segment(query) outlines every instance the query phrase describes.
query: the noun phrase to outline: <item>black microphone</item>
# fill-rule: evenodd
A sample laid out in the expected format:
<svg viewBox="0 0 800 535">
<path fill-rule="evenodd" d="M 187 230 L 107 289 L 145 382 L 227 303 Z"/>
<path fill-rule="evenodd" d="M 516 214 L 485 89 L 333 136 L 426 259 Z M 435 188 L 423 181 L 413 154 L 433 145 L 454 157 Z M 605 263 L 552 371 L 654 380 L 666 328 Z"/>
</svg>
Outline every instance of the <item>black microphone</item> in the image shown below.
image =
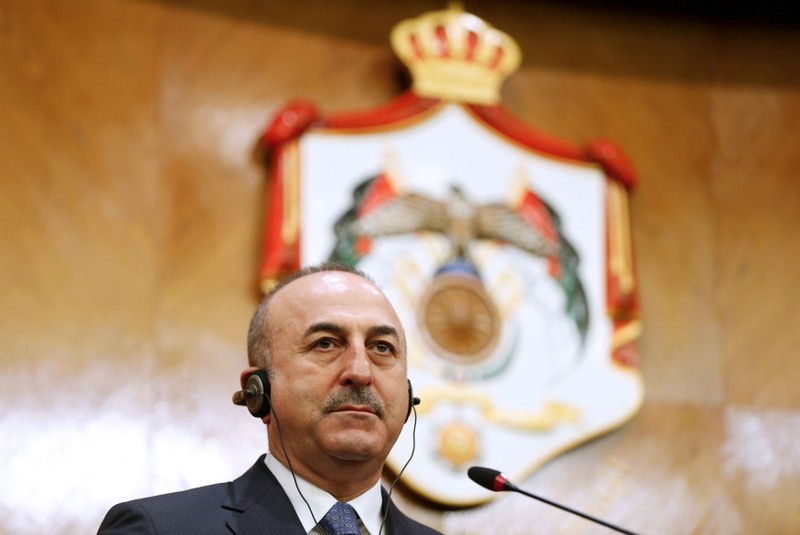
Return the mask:
<svg viewBox="0 0 800 535">
<path fill-rule="evenodd" d="M 477 466 L 469 467 L 467 474 L 470 479 L 481 486 L 489 490 L 497 492 L 502 491 L 513 491 L 535 499 L 582 517 L 589 520 L 605 526 L 616 531 L 630 535 L 636 535 L 636 533 L 629 531 L 587 514 L 538 496 L 521 489 L 511 482 L 505 474 L 493 469 Z"/>
</svg>

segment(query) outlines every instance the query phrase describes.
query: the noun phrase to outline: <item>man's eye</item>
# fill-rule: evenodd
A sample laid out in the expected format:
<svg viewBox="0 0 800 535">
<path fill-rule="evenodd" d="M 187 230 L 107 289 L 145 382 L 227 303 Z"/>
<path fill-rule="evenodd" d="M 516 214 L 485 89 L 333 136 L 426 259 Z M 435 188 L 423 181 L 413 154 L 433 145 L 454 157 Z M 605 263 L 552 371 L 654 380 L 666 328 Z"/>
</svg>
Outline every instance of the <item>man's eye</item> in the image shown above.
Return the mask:
<svg viewBox="0 0 800 535">
<path fill-rule="evenodd" d="M 329 349 L 333 347 L 333 343 L 330 339 L 326 338 L 324 338 L 319 340 L 315 343 L 315 347 L 319 348 L 320 349 Z"/>
<path fill-rule="evenodd" d="M 390 344 L 383 342 L 379 342 L 375 344 L 375 349 L 380 353 L 393 353 L 393 348 Z"/>
</svg>

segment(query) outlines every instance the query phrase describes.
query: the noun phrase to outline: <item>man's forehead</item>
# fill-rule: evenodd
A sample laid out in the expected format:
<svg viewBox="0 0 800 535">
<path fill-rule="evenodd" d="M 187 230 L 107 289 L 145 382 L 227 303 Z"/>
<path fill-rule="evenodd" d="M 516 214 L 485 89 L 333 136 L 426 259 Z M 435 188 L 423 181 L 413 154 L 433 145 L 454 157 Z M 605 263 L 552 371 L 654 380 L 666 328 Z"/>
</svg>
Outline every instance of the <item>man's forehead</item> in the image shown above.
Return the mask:
<svg viewBox="0 0 800 535">
<path fill-rule="evenodd" d="M 268 321 L 276 331 L 288 330 L 308 335 L 309 329 L 314 330 L 326 325 L 330 328 L 335 327 L 343 332 L 362 331 L 371 335 L 392 335 L 404 342 L 405 336 L 402 324 L 389 300 L 378 287 L 368 280 L 358 275 L 346 272 L 328 271 L 307 275 L 291 282 L 274 295 L 267 313 L 271 317 Z"/>
<path fill-rule="evenodd" d="M 282 296 L 289 299 L 306 296 L 310 293 L 319 295 L 332 294 L 341 294 L 353 292 L 367 296 L 383 297 L 383 293 L 370 281 L 358 275 L 352 273 L 339 271 L 324 271 L 307 275 L 290 282 L 273 297 L 276 299 Z"/>
<path fill-rule="evenodd" d="M 398 321 L 396 313 L 389 300 L 378 287 L 368 280 L 358 275 L 347 272 L 325 271 L 304 276 L 289 283 L 273 296 L 269 312 L 292 309 L 296 312 L 317 312 L 332 307 L 344 311 L 349 309 L 355 311 L 362 310 L 366 313 L 368 308 L 372 313 L 381 311 Z"/>
</svg>

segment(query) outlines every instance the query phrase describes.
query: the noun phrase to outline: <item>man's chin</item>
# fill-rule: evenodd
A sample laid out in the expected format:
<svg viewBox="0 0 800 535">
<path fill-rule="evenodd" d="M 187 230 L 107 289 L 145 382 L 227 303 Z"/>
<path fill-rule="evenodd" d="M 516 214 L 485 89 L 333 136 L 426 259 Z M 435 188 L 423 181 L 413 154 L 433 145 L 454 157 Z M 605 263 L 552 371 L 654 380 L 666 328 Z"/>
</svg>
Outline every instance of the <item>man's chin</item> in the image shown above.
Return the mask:
<svg viewBox="0 0 800 535">
<path fill-rule="evenodd" d="M 385 435 L 374 431 L 370 432 L 356 429 L 347 429 L 333 433 L 326 437 L 327 449 L 330 455 L 343 461 L 356 462 L 361 462 L 375 459 L 383 455 L 386 449 L 386 439 Z"/>
</svg>

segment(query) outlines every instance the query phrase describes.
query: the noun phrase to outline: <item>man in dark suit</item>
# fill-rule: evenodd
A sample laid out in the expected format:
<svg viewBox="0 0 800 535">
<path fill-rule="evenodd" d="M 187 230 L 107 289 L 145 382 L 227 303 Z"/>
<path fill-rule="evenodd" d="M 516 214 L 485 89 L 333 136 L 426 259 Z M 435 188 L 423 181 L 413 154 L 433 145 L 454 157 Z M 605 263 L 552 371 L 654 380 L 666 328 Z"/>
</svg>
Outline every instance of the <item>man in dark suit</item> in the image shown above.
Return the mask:
<svg viewBox="0 0 800 535">
<path fill-rule="evenodd" d="M 413 398 L 406 376 L 406 346 L 403 328 L 387 297 L 362 273 L 349 267 L 325 264 L 303 269 L 281 282 L 267 294 L 253 316 L 248 335 L 249 367 L 241 373 L 242 392 L 234 397 L 267 425 L 269 449 L 244 475 L 230 482 L 118 504 L 108 512 L 97 533 L 104 535 L 124 534 L 195 535 L 232 533 L 240 535 L 279 534 L 361 535 L 438 533 L 400 513 L 379 481 L 383 465 L 410 412 Z"/>
</svg>

